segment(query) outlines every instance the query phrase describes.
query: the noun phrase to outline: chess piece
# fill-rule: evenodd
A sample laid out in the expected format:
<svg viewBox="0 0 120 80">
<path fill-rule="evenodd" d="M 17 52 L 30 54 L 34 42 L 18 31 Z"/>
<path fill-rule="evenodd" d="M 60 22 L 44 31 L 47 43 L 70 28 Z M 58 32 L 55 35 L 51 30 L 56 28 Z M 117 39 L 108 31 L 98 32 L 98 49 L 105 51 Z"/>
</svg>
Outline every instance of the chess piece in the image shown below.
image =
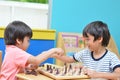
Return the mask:
<svg viewBox="0 0 120 80">
<path fill-rule="evenodd" d="M 26 74 L 30 74 L 38 76 L 37 75 L 37 71 L 35 70 L 39 67 L 38 66 L 33 64 L 29 64 L 26 68 L 25 66 L 24 73 Z"/>
<path fill-rule="evenodd" d="M 67 72 L 67 64 L 65 62 L 63 67 L 64 71 L 63 74 L 65 75 Z"/>
</svg>

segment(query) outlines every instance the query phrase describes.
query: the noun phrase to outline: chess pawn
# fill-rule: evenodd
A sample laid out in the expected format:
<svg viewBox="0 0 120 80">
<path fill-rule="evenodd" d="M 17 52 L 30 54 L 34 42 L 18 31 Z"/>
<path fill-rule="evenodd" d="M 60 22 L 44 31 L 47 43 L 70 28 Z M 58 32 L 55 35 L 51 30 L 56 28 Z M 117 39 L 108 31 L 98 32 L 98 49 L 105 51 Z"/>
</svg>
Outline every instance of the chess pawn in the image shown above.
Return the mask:
<svg viewBox="0 0 120 80">
<path fill-rule="evenodd" d="M 86 68 L 85 66 L 81 68 L 81 75 L 86 75 L 87 67 Z"/>
<path fill-rule="evenodd" d="M 57 70 L 56 67 L 53 71 L 54 76 L 55 75 L 57 75 L 56 72 L 57 74 Z"/>
<path fill-rule="evenodd" d="M 65 71 L 64 67 L 62 67 L 61 70 L 61 76 L 64 76 L 65 74 L 64 75 Z"/>
<path fill-rule="evenodd" d="M 71 68 L 70 73 L 70 75 L 73 75 L 73 70 Z"/>
<path fill-rule="evenodd" d="M 49 65 L 48 73 L 49 71 L 49 73 L 53 73 L 52 65 Z"/>
<path fill-rule="evenodd" d="M 49 71 L 50 70 L 50 66 L 48 65 L 46 65 L 46 71 Z"/>
<path fill-rule="evenodd" d="M 79 72 L 80 72 L 80 68 L 77 66 L 74 67 L 73 75 L 80 75 Z"/>
<path fill-rule="evenodd" d="M 70 68 L 69 72 L 66 73 L 66 75 L 71 76 L 73 75 L 73 70 L 71 69 Z"/>
<path fill-rule="evenodd" d="M 72 65 L 70 64 L 67 65 L 68 69 L 67 67 L 67 72 L 68 72 L 72 69 Z"/>
<path fill-rule="evenodd" d="M 51 65 L 46 65 L 46 71 L 50 72 L 51 70 Z"/>
<path fill-rule="evenodd" d="M 56 75 L 56 69 L 57 68 L 53 67 L 53 74 Z"/>
<path fill-rule="evenodd" d="M 68 66 L 67 75 L 73 75 L 73 71 L 72 66 L 70 63 Z"/>
<path fill-rule="evenodd" d="M 81 64 L 79 67 L 79 73 L 81 76 L 83 67 Z"/>
<path fill-rule="evenodd" d="M 65 63 L 63 67 L 63 74 L 64 76 L 67 72 L 67 64 Z"/>
<path fill-rule="evenodd" d="M 41 66 L 40 64 L 40 69 L 43 70 L 45 70 L 45 65 L 43 63 Z"/>
<path fill-rule="evenodd" d="M 57 67 L 56 72 L 56 74 L 59 74 L 59 69 Z"/>
<path fill-rule="evenodd" d="M 40 64 L 40 68 L 45 71 L 47 71 L 47 65 L 45 64 L 41 65 Z"/>
<path fill-rule="evenodd" d="M 58 68 L 53 67 L 53 73 L 54 75 L 58 75 L 59 73 Z"/>
<path fill-rule="evenodd" d="M 58 68 L 58 75 L 61 76 L 63 75 L 62 68 Z"/>
<path fill-rule="evenodd" d="M 52 68 L 48 71 L 51 73 L 53 73 L 53 69 Z"/>
</svg>

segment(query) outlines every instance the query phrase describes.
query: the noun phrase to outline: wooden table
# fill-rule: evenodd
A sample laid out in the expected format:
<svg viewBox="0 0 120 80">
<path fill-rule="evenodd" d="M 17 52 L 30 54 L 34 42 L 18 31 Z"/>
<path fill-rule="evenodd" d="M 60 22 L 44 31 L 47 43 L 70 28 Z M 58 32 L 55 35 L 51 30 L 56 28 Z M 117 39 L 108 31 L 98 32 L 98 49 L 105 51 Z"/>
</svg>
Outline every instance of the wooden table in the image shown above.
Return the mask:
<svg viewBox="0 0 120 80">
<path fill-rule="evenodd" d="M 41 74 L 38 74 L 37 76 L 29 74 L 20 73 L 15 76 L 19 79 L 17 80 L 56 80 L 54 79 L 53 79 Z M 88 79 L 70 79 L 73 80 L 90 80 Z M 63 80 L 63 79 L 62 78 L 62 80 Z"/>
<path fill-rule="evenodd" d="M 29 74 L 20 73 L 15 76 L 19 79 L 17 80 L 55 80 L 53 79 L 41 74 L 38 74 L 37 76 Z"/>
<path fill-rule="evenodd" d="M 31 74 L 20 73 L 15 76 L 18 78 L 18 80 L 58 80 L 59 79 L 59 80 L 91 80 L 87 78 L 86 77 L 82 78 L 83 76 L 81 76 L 81 79 L 80 78 L 75 79 L 72 76 L 71 79 L 70 79 L 70 77 L 65 79 L 63 78 L 60 78 L 60 77 L 59 78 L 56 78 L 56 76 L 53 77 L 54 76 L 48 73 L 48 72 L 42 71 L 42 73 L 39 73 L 37 76 Z M 46 63 L 45 65 L 48 65 L 49 64 L 49 65 L 53 65 L 53 64 Z M 41 67 L 38 68 L 38 72 L 41 69 Z M 56 66 L 56 67 L 61 67 L 56 65 L 53 66 Z M 48 77 L 48 76 L 50 76 Z M 58 76 L 57 77 L 58 77 Z"/>
</svg>

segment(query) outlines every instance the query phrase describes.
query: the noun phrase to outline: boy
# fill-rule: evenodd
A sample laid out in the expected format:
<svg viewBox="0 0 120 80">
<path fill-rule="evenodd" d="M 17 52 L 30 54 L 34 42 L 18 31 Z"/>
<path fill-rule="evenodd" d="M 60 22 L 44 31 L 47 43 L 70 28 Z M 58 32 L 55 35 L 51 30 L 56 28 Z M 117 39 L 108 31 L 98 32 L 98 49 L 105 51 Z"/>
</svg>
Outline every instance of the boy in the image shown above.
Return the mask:
<svg viewBox="0 0 120 80">
<path fill-rule="evenodd" d="M 26 52 L 27 49 L 29 45 L 29 42 L 32 36 L 32 31 L 30 27 L 26 24 L 24 22 L 18 21 L 14 21 L 9 24 L 8 25 L 5 30 L 4 34 L 4 38 L 6 46 L 5 56 L 2 64 L 0 75 L 0 80 L 17 80 L 17 78 L 15 76 L 17 73 L 22 72 L 24 68 L 30 64 L 37 65 L 37 66 L 48 58 L 51 57 L 52 57 L 53 54 L 60 55 L 64 54 L 63 53 L 63 50 L 59 48 L 54 48 L 47 51 L 45 51 L 40 54 L 36 56 L 32 56 L 32 55 Z M 35 68 L 37 68 L 36 66 Z"/>
<path fill-rule="evenodd" d="M 87 74 L 89 77 L 94 78 L 98 78 L 111 79 L 115 79 L 115 80 L 120 78 L 120 61 L 116 55 L 112 52 L 106 49 L 106 48 L 108 44 L 110 39 L 110 35 L 109 30 L 107 26 L 107 24 L 106 24 L 101 21 L 96 21 L 94 22 L 93 22 L 89 24 L 84 28 L 83 32 L 83 36 L 85 40 L 85 42 L 87 46 L 87 48 L 79 52 L 74 54 L 73 57 L 61 56 L 63 57 L 56 55 L 54 55 L 54 57 L 68 63 L 72 63 L 73 62 L 78 61 L 83 63 L 83 67 L 84 66 L 88 68 L 84 70 L 85 74 Z"/>
</svg>

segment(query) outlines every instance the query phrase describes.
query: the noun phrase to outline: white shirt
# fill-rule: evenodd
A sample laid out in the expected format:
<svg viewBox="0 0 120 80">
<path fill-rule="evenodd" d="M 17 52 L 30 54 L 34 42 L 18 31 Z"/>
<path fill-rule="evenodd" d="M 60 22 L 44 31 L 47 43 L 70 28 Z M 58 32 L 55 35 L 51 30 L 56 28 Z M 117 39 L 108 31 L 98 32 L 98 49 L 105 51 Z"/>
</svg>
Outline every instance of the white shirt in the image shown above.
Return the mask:
<svg viewBox="0 0 120 80">
<path fill-rule="evenodd" d="M 114 55 L 116 54 L 107 50 L 106 51 L 104 55 L 98 59 L 95 59 L 93 56 L 93 52 L 92 52 L 88 49 L 87 48 L 79 52 L 74 54 L 73 57 L 75 60 L 83 63 L 83 66 L 85 66 L 96 71 L 101 72 L 113 72 L 115 68 L 120 67 L 120 61 L 116 55 Z"/>
</svg>

